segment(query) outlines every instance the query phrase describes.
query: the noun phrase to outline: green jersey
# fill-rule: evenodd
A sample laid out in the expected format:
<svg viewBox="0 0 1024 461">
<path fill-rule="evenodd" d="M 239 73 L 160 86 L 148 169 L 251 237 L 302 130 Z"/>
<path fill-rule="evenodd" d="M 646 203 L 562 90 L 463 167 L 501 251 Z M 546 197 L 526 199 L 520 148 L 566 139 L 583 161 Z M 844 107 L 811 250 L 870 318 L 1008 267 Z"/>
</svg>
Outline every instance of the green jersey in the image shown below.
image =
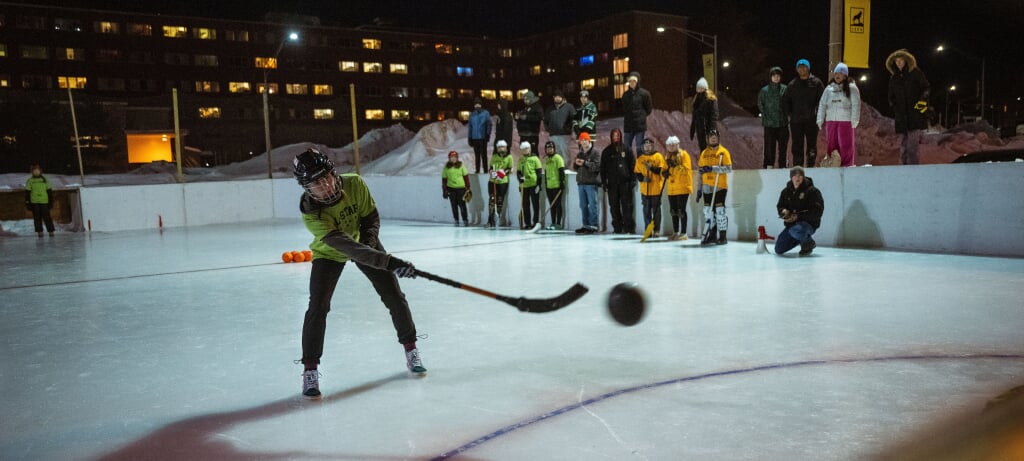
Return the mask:
<svg viewBox="0 0 1024 461">
<path fill-rule="evenodd" d="M 320 241 L 323 237 L 332 231 L 338 230 L 354 241 L 360 241 L 360 232 L 359 219 L 373 213 L 376 209 L 375 203 L 366 184 L 362 178 L 355 174 L 340 174 L 339 179 L 344 195 L 338 202 L 328 206 L 317 207 L 316 202 L 303 197 L 301 208 L 303 222 L 314 238 L 309 247 L 313 254 L 314 258 L 324 258 L 340 262 L 348 261 L 350 257 Z"/>
<path fill-rule="evenodd" d="M 31 203 L 36 204 L 49 204 L 49 197 L 48 192 L 51 188 L 44 176 L 31 176 L 26 182 L 26 189 L 29 193 Z"/>
<path fill-rule="evenodd" d="M 496 154 L 492 156 L 491 163 L 491 170 L 496 171 L 503 170 L 505 176 L 501 178 L 493 178 L 489 181 L 499 184 L 506 184 L 510 181 L 508 175 L 510 175 L 513 169 L 513 159 L 511 155 L 500 155 Z"/>
<path fill-rule="evenodd" d="M 529 155 L 521 158 L 517 169 L 523 174 L 522 187 L 527 188 L 536 186 L 538 182 L 537 170 L 543 168 L 538 157 L 534 155 Z"/>
<path fill-rule="evenodd" d="M 463 188 L 466 186 L 465 182 L 465 178 L 468 174 L 468 172 L 464 165 L 460 162 L 457 167 L 446 164 L 442 172 L 443 179 L 445 179 L 447 187 L 452 188 Z"/>
<path fill-rule="evenodd" d="M 558 189 L 562 187 L 562 172 L 565 167 L 565 162 L 561 155 L 555 154 L 547 157 L 544 163 L 544 166 L 546 178 L 546 189 Z"/>
</svg>

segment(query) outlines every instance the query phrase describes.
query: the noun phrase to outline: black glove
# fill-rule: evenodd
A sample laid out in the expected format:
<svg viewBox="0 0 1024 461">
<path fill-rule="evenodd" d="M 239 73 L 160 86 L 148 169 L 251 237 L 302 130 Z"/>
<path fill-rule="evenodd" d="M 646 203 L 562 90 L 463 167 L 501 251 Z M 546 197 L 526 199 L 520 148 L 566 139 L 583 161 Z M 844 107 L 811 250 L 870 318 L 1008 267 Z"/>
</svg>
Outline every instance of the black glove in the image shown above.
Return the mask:
<svg viewBox="0 0 1024 461">
<path fill-rule="evenodd" d="M 664 178 L 668 178 L 670 175 L 670 171 L 666 169 L 661 172 L 661 174 Z"/>
<path fill-rule="evenodd" d="M 649 166 L 649 170 L 653 173 L 655 174 L 659 174 L 662 172 L 662 168 L 658 166 Z"/>
<path fill-rule="evenodd" d="M 398 277 L 405 278 L 415 278 L 416 274 L 416 270 L 413 264 L 391 255 L 389 258 L 387 265 L 387 270 L 393 273 Z"/>
<path fill-rule="evenodd" d="M 699 172 L 703 174 L 704 173 L 709 173 L 713 171 L 713 168 L 710 166 L 704 166 L 699 168 Z"/>
<path fill-rule="evenodd" d="M 703 195 L 702 188 L 700 188 L 697 193 L 696 196 L 696 201 L 700 201 Z"/>
<path fill-rule="evenodd" d="M 637 181 L 642 182 L 646 182 L 646 178 L 643 174 L 639 173 L 635 173 L 635 178 L 636 176 Z"/>
<path fill-rule="evenodd" d="M 442 196 L 443 194 L 443 199 L 448 199 L 449 197 L 449 193 L 447 189 L 443 189 Z"/>
</svg>

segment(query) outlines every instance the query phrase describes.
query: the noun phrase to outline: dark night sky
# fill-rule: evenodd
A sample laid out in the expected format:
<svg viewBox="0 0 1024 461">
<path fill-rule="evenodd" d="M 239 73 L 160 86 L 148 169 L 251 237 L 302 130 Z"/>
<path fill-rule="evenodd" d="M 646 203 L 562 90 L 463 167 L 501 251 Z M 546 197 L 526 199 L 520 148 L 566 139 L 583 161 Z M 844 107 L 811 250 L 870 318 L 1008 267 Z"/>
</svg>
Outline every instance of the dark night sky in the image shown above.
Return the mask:
<svg viewBox="0 0 1024 461">
<path fill-rule="evenodd" d="M 744 29 L 769 50 L 768 63 L 782 66 L 791 77 L 794 62 L 803 56 L 811 59 L 814 74 L 827 76 L 828 0 L 737 0 L 591 1 L 577 2 L 525 0 L 488 1 L 472 0 L 441 2 L 437 1 L 291 0 L 150 1 L 126 0 L 41 0 L 45 3 L 92 8 L 252 20 L 259 20 L 268 11 L 318 16 L 325 25 L 352 26 L 371 23 L 375 17 L 386 18 L 396 26 L 508 38 L 523 36 L 583 22 L 632 9 L 690 16 L 693 30 L 722 35 L 736 32 L 738 26 L 720 26 L 718 31 L 700 27 L 705 22 L 713 23 L 723 4 L 735 4 L 739 11 L 749 12 L 752 22 Z M 980 63 L 960 54 L 937 55 L 932 51 L 938 42 L 957 47 L 967 54 L 986 58 L 986 100 L 1000 104 L 1024 96 L 1024 40 L 1020 39 L 1024 15 L 1024 0 L 873 0 L 871 7 L 871 29 L 870 70 L 853 69 L 853 76 L 868 72 L 870 80 L 862 88 L 866 99 L 878 106 L 882 100 L 888 75 L 883 60 L 892 50 L 905 47 L 914 53 L 933 86 L 933 104 L 941 103 L 945 88 L 954 83 L 972 94 L 980 73 Z M 720 59 L 729 59 L 730 50 L 720 46 Z"/>
</svg>

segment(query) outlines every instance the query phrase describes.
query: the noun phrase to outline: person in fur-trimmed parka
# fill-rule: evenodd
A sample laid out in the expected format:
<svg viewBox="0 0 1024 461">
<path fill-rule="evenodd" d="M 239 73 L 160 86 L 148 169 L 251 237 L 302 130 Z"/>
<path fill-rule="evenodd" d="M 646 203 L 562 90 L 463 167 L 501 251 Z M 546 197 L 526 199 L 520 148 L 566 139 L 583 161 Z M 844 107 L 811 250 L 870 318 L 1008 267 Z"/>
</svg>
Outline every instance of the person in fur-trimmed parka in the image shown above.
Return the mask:
<svg viewBox="0 0 1024 461">
<path fill-rule="evenodd" d="M 930 92 L 930 85 L 923 72 L 918 68 L 916 58 L 905 49 L 900 49 L 891 53 L 886 60 L 886 67 L 891 75 L 888 90 L 888 102 L 894 114 L 896 132 L 900 134 L 901 144 L 901 163 L 906 164 L 919 164 L 918 149 L 923 131 L 927 126 L 928 99 Z"/>
</svg>

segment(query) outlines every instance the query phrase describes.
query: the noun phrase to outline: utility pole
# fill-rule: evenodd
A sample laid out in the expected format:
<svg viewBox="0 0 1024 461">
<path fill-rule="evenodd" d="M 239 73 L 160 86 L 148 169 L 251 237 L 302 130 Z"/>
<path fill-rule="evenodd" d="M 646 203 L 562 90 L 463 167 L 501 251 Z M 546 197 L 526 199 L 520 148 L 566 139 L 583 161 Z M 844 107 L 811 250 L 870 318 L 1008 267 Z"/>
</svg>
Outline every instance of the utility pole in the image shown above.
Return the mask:
<svg viewBox="0 0 1024 461">
<path fill-rule="evenodd" d="M 843 57 L 844 17 L 844 0 L 831 0 L 830 13 L 829 44 L 828 42 L 829 58 L 827 73 L 830 82 L 832 78 L 831 72 L 837 64 L 842 61 Z"/>
</svg>

